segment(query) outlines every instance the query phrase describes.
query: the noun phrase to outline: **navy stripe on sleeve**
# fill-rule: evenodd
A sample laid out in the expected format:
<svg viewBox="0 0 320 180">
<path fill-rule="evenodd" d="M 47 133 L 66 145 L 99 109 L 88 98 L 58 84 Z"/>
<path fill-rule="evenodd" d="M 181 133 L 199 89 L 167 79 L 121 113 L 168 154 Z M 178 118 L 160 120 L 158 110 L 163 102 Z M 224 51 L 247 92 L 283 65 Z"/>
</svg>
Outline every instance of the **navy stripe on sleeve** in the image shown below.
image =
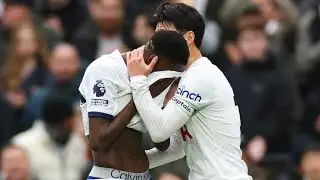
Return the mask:
<svg viewBox="0 0 320 180">
<path fill-rule="evenodd" d="M 99 112 L 88 112 L 88 117 L 95 117 L 102 118 L 110 120 L 113 120 L 114 119 L 114 115 L 113 117 L 112 115 Z"/>
</svg>

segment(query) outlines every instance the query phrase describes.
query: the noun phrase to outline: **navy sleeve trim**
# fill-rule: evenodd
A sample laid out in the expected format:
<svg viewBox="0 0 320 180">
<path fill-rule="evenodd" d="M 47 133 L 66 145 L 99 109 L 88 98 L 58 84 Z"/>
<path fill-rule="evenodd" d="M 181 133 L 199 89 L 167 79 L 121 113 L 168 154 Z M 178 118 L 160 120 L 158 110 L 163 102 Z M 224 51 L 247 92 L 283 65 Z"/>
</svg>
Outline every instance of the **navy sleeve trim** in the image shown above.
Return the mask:
<svg viewBox="0 0 320 180">
<path fill-rule="evenodd" d="M 114 116 L 112 115 L 99 112 L 88 112 L 88 117 L 94 117 L 103 118 L 109 120 L 113 120 L 114 118 Z"/>
</svg>

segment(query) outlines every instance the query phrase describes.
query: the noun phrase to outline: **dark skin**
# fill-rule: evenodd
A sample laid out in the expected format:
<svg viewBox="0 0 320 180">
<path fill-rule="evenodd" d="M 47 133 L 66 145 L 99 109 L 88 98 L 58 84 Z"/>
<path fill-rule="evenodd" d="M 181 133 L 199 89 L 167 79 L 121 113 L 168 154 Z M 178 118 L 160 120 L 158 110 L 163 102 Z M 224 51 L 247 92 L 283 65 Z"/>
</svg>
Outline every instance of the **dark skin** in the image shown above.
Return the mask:
<svg viewBox="0 0 320 180">
<path fill-rule="evenodd" d="M 109 120 L 101 118 L 89 118 L 90 135 L 89 139 L 89 143 L 92 150 L 94 162 L 96 166 L 118 169 L 121 170 L 136 173 L 144 172 L 149 169 L 149 162 L 142 144 L 142 133 L 126 127 L 137 112 L 133 100 L 131 100 L 117 116 L 113 120 Z M 175 79 L 171 78 L 167 79 L 161 79 L 150 86 L 150 90 L 152 97 L 156 97 L 168 87 Z M 159 150 L 164 151 L 169 147 L 170 143 L 169 138 L 166 142 L 154 144 Z M 172 65 L 162 61 L 156 70 L 176 70 L 171 67 Z M 175 92 L 178 84 L 173 84 L 170 89 L 166 97 L 165 103 L 169 101 Z M 154 57 L 151 52 L 145 51 L 146 59 L 147 64 Z M 123 57 L 125 60 L 125 55 Z"/>
</svg>

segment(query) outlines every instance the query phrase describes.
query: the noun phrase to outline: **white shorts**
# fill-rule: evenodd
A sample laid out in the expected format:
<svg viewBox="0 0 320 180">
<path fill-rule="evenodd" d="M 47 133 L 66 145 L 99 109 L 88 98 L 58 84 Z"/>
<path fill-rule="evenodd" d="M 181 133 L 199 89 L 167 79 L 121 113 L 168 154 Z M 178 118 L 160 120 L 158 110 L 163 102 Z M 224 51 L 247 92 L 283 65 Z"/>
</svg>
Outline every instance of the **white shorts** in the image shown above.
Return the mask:
<svg viewBox="0 0 320 180">
<path fill-rule="evenodd" d="M 87 179 L 87 180 L 96 179 L 103 179 L 108 180 L 121 179 L 126 180 L 130 179 L 139 180 L 151 180 L 151 176 L 149 172 L 150 171 L 147 171 L 143 173 L 134 173 L 118 170 L 110 168 L 106 168 L 95 166 L 93 166 L 93 167 Z"/>
</svg>

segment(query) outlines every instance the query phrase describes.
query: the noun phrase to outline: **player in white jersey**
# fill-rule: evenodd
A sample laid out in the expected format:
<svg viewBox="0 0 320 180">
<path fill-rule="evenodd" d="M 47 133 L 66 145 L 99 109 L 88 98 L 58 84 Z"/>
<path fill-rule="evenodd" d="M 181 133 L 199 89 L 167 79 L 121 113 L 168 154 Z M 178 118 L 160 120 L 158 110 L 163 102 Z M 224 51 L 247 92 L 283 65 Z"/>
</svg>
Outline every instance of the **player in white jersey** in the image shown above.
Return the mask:
<svg viewBox="0 0 320 180">
<path fill-rule="evenodd" d="M 156 31 L 160 29 L 164 29 L 177 31 L 184 35 L 189 47 L 190 55 L 186 69 L 179 83 L 178 88 L 174 96 L 168 103 L 164 109 L 159 108 L 151 97 L 146 82 L 146 77 L 156 60 L 148 65 L 142 61 L 142 55 L 131 56 L 127 61 L 129 73 L 131 77 L 131 83 L 133 98 L 137 109 L 148 130 L 151 137 L 154 142 L 160 142 L 166 139 L 180 129 L 188 165 L 190 169 L 189 180 L 251 180 L 245 163 L 242 159 L 242 152 L 240 148 L 241 139 L 239 110 L 234 101 L 234 97 L 233 91 L 228 81 L 222 72 L 205 57 L 203 58 L 199 49 L 205 27 L 203 19 L 199 13 L 192 7 L 182 4 L 172 4 L 166 3 L 159 6 L 154 15 L 154 23 L 156 26 Z"/>
<path fill-rule="evenodd" d="M 93 153 L 94 166 L 87 179 L 129 179 L 150 180 L 150 175 L 148 171 L 149 167 L 149 163 L 145 152 L 142 146 L 142 133 L 146 132 L 146 128 L 138 115 L 136 115 L 136 110 L 132 98 L 128 72 L 125 59 L 135 54 L 134 52 L 121 55 L 117 50 L 112 53 L 99 58 L 89 65 L 87 69 L 80 85 L 79 90 L 82 96 L 81 103 L 81 108 L 86 136 L 88 137 L 89 143 Z M 148 78 L 148 85 L 156 102 L 157 106 L 162 107 L 166 96 L 175 78 L 180 77 L 181 66 L 186 65 L 189 55 L 189 53 L 186 42 L 181 34 L 171 31 L 157 32 L 144 48 L 145 59 L 146 63 L 150 62 L 153 57 L 158 56 L 160 62 Z M 165 147 L 158 148 L 164 150 L 170 145 L 165 143 Z"/>
</svg>

